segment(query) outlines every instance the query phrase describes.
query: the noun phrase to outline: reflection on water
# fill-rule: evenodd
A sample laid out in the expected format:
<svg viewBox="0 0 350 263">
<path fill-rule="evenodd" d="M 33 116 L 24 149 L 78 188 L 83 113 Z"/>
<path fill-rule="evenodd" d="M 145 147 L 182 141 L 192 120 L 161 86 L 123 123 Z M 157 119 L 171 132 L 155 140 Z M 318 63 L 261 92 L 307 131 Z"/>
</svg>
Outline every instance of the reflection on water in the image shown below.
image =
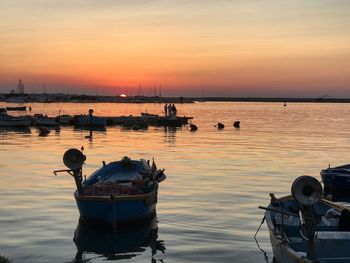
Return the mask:
<svg viewBox="0 0 350 263">
<path fill-rule="evenodd" d="M 72 262 L 76 263 L 87 262 L 98 257 L 102 260 L 120 260 L 131 259 L 146 251 L 147 246 L 151 249 L 151 257 L 150 262 L 154 263 L 158 261 L 163 263 L 163 260 L 154 258 L 158 251 L 164 253 L 165 253 L 165 246 L 164 241 L 158 239 L 158 227 L 157 216 L 155 215 L 151 218 L 142 222 L 125 225 L 121 225 L 114 229 L 110 227 L 101 225 L 79 222 L 74 234 L 74 242 L 77 248 L 77 252 L 75 258 Z"/>
<path fill-rule="evenodd" d="M 106 128 L 104 126 L 98 127 L 87 127 L 82 126 L 78 127 L 74 127 L 74 129 L 76 132 L 80 132 L 87 131 L 91 132 L 91 131 L 103 134 L 106 133 Z"/>
<path fill-rule="evenodd" d="M 162 127 L 164 130 L 164 142 L 169 144 L 175 146 L 176 140 L 176 134 L 177 130 L 181 130 L 183 128 L 179 127 Z"/>
<path fill-rule="evenodd" d="M 105 127 L 76 127 L 75 126 L 74 131 L 83 134 L 87 134 L 83 137 L 88 140 L 91 144 L 93 141 L 94 134 L 96 134 L 105 135 L 107 131 Z"/>
<path fill-rule="evenodd" d="M 162 256 L 167 263 L 177 262 L 186 263 L 238 262 L 242 263 L 265 262 L 264 257 L 258 249 L 253 237 L 264 213 L 257 208 L 260 204 L 266 206 L 270 201 L 269 193 L 274 192 L 277 197 L 290 194 L 291 182 L 300 175 L 307 174 L 320 179 L 319 170 L 329 167 L 348 163 L 350 144 L 350 104 L 290 103 L 287 108 L 277 103 L 207 103 L 183 104 L 177 106 L 179 115 L 194 116 L 194 122 L 199 128 L 197 132 L 190 132 L 186 127 L 173 129 L 151 126 L 146 130 L 137 131 L 108 126 L 106 131 L 92 131 L 92 141 L 90 137 L 90 130 L 76 130 L 72 127 L 62 125 L 60 133 L 52 132 L 47 137 L 40 137 L 35 127 L 25 131 L 0 130 L 0 253 L 13 259 L 14 263 L 21 262 L 32 263 L 71 262 L 77 251 L 71 236 L 77 226 L 78 211 L 73 196 L 75 186 L 70 176 L 54 177 L 52 171 L 62 166 L 62 155 L 67 149 L 84 147 L 84 152 L 88 157 L 84 166 L 84 174 L 88 176 L 101 167 L 102 161 L 111 162 L 126 156 L 137 159 L 155 159 L 158 165 L 166 169 L 167 179 L 159 188 L 157 209 L 159 222 L 159 238 L 166 240 L 167 254 L 157 253 L 154 258 Z M 62 113 L 71 115 L 85 113 L 92 107 L 96 116 L 138 115 L 147 109 L 149 113 L 161 114 L 164 105 L 158 104 L 141 105 L 137 104 L 98 103 L 94 104 L 52 103 L 48 104 L 32 103 L 32 114 L 44 112 L 50 116 L 58 115 L 58 109 L 66 109 Z M 131 252 L 138 255 L 121 261 L 129 263 L 150 262 L 152 257 L 151 246 L 141 246 L 144 252 Z M 272 260 L 272 252 L 267 228 L 264 223 L 258 235 L 259 245 Z M 104 262 L 108 257 L 92 252 L 84 252 L 81 256 L 95 263 Z M 225 129 L 219 131 L 213 126 L 219 122 L 225 123 Z M 241 129 L 235 129 L 231 124 L 237 120 L 241 121 Z"/>
</svg>

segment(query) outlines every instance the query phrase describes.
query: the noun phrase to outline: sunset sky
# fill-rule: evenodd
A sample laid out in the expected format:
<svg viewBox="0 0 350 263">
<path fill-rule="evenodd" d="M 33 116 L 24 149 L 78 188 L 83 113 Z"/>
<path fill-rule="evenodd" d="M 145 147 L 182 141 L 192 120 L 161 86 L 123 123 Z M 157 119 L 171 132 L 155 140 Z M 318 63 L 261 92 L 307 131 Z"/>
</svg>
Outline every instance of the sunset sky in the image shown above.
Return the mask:
<svg viewBox="0 0 350 263">
<path fill-rule="evenodd" d="M 151 88 L 162 85 L 162 95 L 207 96 L 264 96 L 319 97 L 326 94 L 332 97 L 350 97 L 350 0 L 294 0 L 288 1 L 266 0 L 197 0 L 130 0 L 126 1 L 112 0 L 0 0 L 0 94 L 15 89 L 19 77 L 25 82 L 25 92 L 41 92 L 44 82 L 47 92 L 94 93 L 102 94 L 135 93 L 140 84 L 146 96 Z"/>
</svg>

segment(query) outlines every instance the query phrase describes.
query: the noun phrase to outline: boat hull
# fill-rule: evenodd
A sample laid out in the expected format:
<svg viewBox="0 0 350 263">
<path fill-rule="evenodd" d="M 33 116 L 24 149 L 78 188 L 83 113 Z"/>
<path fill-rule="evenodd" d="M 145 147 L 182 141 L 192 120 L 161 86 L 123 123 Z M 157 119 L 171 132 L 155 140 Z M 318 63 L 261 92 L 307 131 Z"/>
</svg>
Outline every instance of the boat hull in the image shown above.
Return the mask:
<svg viewBox="0 0 350 263">
<path fill-rule="evenodd" d="M 95 117 L 95 116 L 91 118 L 87 116 L 79 116 L 77 117 L 75 122 L 77 126 L 94 127 L 102 127 L 106 126 L 106 118 L 100 117 Z"/>
<path fill-rule="evenodd" d="M 14 119 L 8 119 L 4 120 L 0 119 L 0 127 L 29 127 L 30 123 L 30 120 L 22 119 L 18 119 L 12 118 Z"/>
<path fill-rule="evenodd" d="M 343 165 L 345 166 L 340 166 L 338 167 L 325 169 L 320 172 L 323 184 L 324 184 L 324 189 L 325 195 L 331 194 L 333 196 L 333 200 L 336 201 L 343 201 L 342 199 L 342 198 L 346 198 L 350 199 L 350 165 Z M 344 201 L 348 201 L 349 200 L 344 200 Z"/>
<path fill-rule="evenodd" d="M 156 187 L 152 192 L 142 195 L 118 196 L 81 196 L 76 191 L 75 198 L 80 214 L 82 220 L 99 222 L 110 225 L 141 220 L 149 217 L 153 215 L 156 207 L 158 191 Z"/>
<path fill-rule="evenodd" d="M 338 225 L 337 221 L 332 221 L 332 219 L 337 220 L 337 216 L 330 215 L 337 212 L 340 215 L 344 207 L 336 203 L 333 203 L 323 199 L 312 207 L 315 214 L 320 220 L 316 226 L 317 233 L 313 240 L 309 242 L 300 235 L 301 231 L 299 217 L 295 209 L 296 202 L 291 195 L 278 199 L 284 204 L 282 208 L 285 212 L 294 214 L 294 216 L 288 216 L 284 217 L 284 224 L 281 217 L 277 217 L 274 211 L 282 209 L 270 204 L 265 214 L 267 224 L 269 232 L 271 244 L 274 256 L 274 262 L 283 263 L 309 263 L 318 262 L 327 263 L 350 262 L 350 250 L 348 249 L 350 241 L 350 232 Z M 291 217 L 296 218 L 291 221 Z M 332 213 L 327 213 L 332 210 Z M 326 216 L 328 214 L 328 220 Z"/>
<path fill-rule="evenodd" d="M 38 126 L 59 126 L 59 124 L 60 123 L 56 122 L 55 118 L 45 118 L 41 119 L 36 119 L 35 121 L 35 125 Z"/>
<path fill-rule="evenodd" d="M 271 244 L 274 256 L 274 263 L 313 263 L 309 260 L 299 255 L 293 250 L 285 243 L 281 242 L 281 240 L 277 238 L 273 232 L 273 231 L 269 230 Z"/>
<path fill-rule="evenodd" d="M 26 111 L 26 106 L 21 106 L 17 107 L 6 107 L 6 110 L 9 111 Z"/>
</svg>

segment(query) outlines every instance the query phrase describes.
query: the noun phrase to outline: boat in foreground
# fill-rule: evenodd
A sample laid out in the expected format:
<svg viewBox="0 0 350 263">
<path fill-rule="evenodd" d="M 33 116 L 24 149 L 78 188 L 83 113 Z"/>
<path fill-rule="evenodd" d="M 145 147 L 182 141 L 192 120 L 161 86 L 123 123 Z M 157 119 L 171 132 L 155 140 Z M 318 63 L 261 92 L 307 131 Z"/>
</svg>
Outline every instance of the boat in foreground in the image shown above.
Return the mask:
<svg viewBox="0 0 350 263">
<path fill-rule="evenodd" d="M 331 195 L 334 201 L 348 201 L 350 198 L 350 164 L 334 167 L 329 167 L 326 169 L 321 170 L 320 174 L 324 185 L 324 196 Z"/>
<path fill-rule="evenodd" d="M 158 193 L 159 183 L 166 178 L 163 170 L 158 170 L 154 162 L 151 165 L 149 161 L 141 160 L 132 160 L 128 157 L 124 157 L 119 161 L 112 162 L 107 165 L 104 161 L 101 168 L 96 171 L 83 181 L 82 176 L 82 166 L 86 158 L 81 151 L 74 149 L 70 149 L 64 154 L 63 161 L 70 170 L 60 170 L 53 172 L 68 172 L 74 177 L 77 188 L 74 195 L 80 214 L 81 221 L 93 221 L 100 222 L 111 225 L 121 223 L 141 220 L 149 217 L 154 214 L 156 206 Z"/>
<path fill-rule="evenodd" d="M 266 211 L 265 216 L 270 236 L 271 243 L 274 256 L 274 262 L 283 263 L 338 263 L 350 262 L 350 211 L 344 206 L 322 199 L 322 187 L 318 180 L 309 176 L 302 176 L 295 180 L 292 187 L 292 195 L 280 198 L 277 198 L 271 193 L 271 202 L 268 207 L 258 207 Z"/>
</svg>

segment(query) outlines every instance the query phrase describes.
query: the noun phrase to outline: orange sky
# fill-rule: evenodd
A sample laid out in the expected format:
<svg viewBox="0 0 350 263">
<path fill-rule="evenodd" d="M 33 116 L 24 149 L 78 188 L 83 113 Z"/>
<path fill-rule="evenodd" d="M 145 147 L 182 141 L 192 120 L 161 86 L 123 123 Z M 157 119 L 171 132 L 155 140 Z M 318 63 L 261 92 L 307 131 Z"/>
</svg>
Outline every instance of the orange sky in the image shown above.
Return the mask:
<svg viewBox="0 0 350 263">
<path fill-rule="evenodd" d="M 22 78 L 27 92 L 41 92 L 44 82 L 49 92 L 70 92 L 114 94 L 135 89 L 141 84 L 146 95 L 151 87 L 162 85 L 162 95 L 191 95 L 200 96 L 203 92 L 208 96 L 319 96 L 326 95 L 338 97 L 350 95 L 350 2 L 317 0 L 301 1 L 249 0 L 188 1 L 182 0 L 132 0 L 128 1 L 98 0 L 0 0 L 0 88 L 3 93 L 15 88 L 18 78 Z"/>
</svg>

